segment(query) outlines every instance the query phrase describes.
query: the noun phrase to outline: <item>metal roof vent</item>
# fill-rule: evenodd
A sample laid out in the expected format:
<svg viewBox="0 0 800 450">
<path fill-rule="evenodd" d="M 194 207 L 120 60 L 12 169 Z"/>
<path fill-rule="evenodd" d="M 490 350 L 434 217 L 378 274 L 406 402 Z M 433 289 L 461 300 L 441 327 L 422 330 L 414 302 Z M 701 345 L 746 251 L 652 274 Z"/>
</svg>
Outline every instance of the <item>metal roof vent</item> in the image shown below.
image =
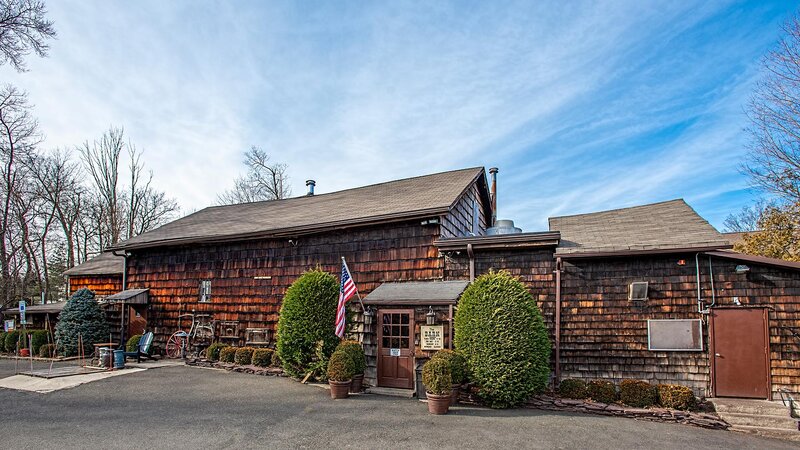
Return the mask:
<svg viewBox="0 0 800 450">
<path fill-rule="evenodd" d="M 514 226 L 513 220 L 495 220 L 495 226 L 488 228 L 485 233 L 487 235 L 492 235 L 515 234 L 522 233 L 522 230 L 519 228 Z"/>
<path fill-rule="evenodd" d="M 306 183 L 306 185 L 308 188 L 307 196 L 313 196 L 314 194 L 315 184 L 316 184 L 315 180 L 307 180 Z"/>
</svg>

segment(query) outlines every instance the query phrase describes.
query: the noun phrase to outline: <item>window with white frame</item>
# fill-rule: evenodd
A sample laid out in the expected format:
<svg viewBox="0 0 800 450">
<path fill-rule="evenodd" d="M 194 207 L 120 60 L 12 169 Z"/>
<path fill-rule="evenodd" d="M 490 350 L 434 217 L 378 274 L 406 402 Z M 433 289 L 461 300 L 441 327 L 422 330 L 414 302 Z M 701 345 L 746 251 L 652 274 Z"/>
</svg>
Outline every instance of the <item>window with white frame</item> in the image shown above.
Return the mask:
<svg viewBox="0 0 800 450">
<path fill-rule="evenodd" d="M 199 302 L 211 302 L 211 280 L 201 280 L 199 286 Z"/>
</svg>

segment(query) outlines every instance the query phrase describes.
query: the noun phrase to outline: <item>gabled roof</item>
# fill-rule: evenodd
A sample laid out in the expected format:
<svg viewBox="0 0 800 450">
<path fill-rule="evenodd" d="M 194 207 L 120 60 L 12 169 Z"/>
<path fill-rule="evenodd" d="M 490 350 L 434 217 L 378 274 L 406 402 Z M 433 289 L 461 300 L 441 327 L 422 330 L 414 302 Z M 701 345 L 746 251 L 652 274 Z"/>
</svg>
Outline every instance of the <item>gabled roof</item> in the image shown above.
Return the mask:
<svg viewBox="0 0 800 450">
<path fill-rule="evenodd" d="M 747 262 L 755 264 L 764 265 L 795 270 L 800 270 L 800 262 L 783 260 L 774 258 L 752 255 L 745 254 L 727 250 L 721 250 L 717 251 L 708 251 L 706 254 L 717 257 L 743 262 Z"/>
<path fill-rule="evenodd" d="M 409 281 L 407 282 L 387 282 L 383 283 L 369 294 L 364 300 L 366 304 L 389 305 L 409 305 L 420 304 L 429 305 L 454 304 L 469 284 L 469 281 L 425 281 L 421 282 Z"/>
<path fill-rule="evenodd" d="M 193 243 L 208 243 L 266 237 L 284 237 L 338 228 L 422 217 L 446 213 L 475 181 L 479 181 L 487 196 L 485 173 L 482 166 L 393 181 L 330 193 L 279 200 L 210 207 L 115 245 L 112 249 L 131 249 Z"/>
<path fill-rule="evenodd" d="M 549 218 L 549 227 L 551 231 L 560 231 L 562 238 L 555 254 L 567 256 L 586 256 L 595 254 L 667 252 L 688 249 L 722 249 L 731 247 L 729 240 L 700 216 L 682 199 L 677 199 L 658 203 L 586 214 Z"/>
<path fill-rule="evenodd" d="M 122 275 L 124 267 L 124 258 L 108 252 L 99 255 L 65 271 L 64 275 L 70 276 L 93 275 Z"/>
</svg>

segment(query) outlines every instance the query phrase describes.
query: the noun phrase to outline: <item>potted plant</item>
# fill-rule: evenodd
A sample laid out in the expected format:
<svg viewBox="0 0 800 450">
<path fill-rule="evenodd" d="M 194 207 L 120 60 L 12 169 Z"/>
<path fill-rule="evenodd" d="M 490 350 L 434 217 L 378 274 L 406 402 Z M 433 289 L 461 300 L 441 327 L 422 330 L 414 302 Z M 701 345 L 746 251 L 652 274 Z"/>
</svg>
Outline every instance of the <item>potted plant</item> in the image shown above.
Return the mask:
<svg viewBox="0 0 800 450">
<path fill-rule="evenodd" d="M 432 359 L 442 359 L 449 365 L 451 373 L 452 382 L 451 405 L 457 405 L 459 398 L 461 385 L 467 380 L 467 363 L 465 358 L 460 354 L 451 350 L 446 349 L 437 351 L 433 356 Z"/>
<path fill-rule="evenodd" d="M 452 380 L 449 364 L 443 358 L 435 359 L 433 358 L 424 364 L 422 372 L 422 379 L 425 386 L 429 413 L 439 415 L 447 413 L 451 402 Z"/>
<path fill-rule="evenodd" d="M 364 374 L 366 366 L 365 354 L 363 348 L 359 342 L 352 340 L 344 340 L 337 346 L 336 351 L 342 351 L 349 355 L 353 361 L 354 367 L 354 373 L 351 384 L 350 391 L 352 393 L 357 393 L 361 392 L 363 384 Z"/>
<path fill-rule="evenodd" d="M 342 351 L 335 351 L 331 356 L 328 362 L 327 374 L 330 387 L 331 395 L 332 399 L 343 399 L 349 396 L 350 387 L 354 371 L 354 366 L 351 356 Z"/>
</svg>

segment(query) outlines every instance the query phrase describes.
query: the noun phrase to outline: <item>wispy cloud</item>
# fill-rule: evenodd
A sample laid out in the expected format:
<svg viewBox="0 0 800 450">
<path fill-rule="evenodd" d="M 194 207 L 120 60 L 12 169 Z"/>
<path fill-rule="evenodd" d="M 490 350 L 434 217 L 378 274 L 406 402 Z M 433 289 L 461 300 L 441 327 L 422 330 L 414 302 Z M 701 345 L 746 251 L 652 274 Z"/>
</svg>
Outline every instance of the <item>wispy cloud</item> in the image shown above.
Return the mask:
<svg viewBox="0 0 800 450">
<path fill-rule="evenodd" d="M 132 3 L 100 2 L 51 2 L 50 9 L 60 35 L 48 59 L 31 61 L 29 73 L 18 75 L 3 67 L 0 75 L 29 91 L 49 146 L 71 146 L 97 136 L 110 125 L 123 125 L 154 170 L 159 187 L 174 195 L 188 211 L 209 205 L 241 169 L 241 152 L 251 144 L 262 145 L 278 161 L 289 163 L 295 194 L 303 193 L 305 178 L 316 178 L 320 192 L 472 165 L 500 166 L 500 215 L 514 218 L 526 229 L 542 229 L 548 215 L 576 213 L 684 196 L 716 225 L 747 198 L 746 180 L 735 170 L 743 154 L 743 110 L 759 57 L 777 37 L 777 24 L 793 7 L 784 3 L 610 2 L 604 5 L 574 2 L 502 3 L 489 2 L 277 3 L 165 2 Z"/>
</svg>

